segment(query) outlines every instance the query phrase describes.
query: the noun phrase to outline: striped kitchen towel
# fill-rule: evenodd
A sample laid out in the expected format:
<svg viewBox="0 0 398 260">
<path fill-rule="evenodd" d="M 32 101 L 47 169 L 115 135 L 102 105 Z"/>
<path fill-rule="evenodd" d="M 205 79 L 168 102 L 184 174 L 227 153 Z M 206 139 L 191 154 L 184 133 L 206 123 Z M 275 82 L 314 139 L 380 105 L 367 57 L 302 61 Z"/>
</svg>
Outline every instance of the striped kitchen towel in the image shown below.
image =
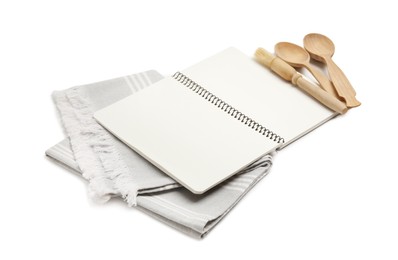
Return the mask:
<svg viewBox="0 0 398 260">
<path fill-rule="evenodd" d="M 89 192 L 94 199 L 101 201 L 106 201 L 113 196 L 119 196 L 125 199 L 129 205 L 133 205 L 154 217 L 180 230 L 197 237 L 202 237 L 215 226 L 246 193 L 263 177 L 268 173 L 271 165 L 271 156 L 266 156 L 254 163 L 239 174 L 208 192 L 202 195 L 192 194 L 110 134 L 98 124 L 92 117 L 94 112 L 125 97 L 138 91 L 163 78 L 157 71 L 148 71 L 142 73 L 86 85 L 71 88 L 64 91 L 56 91 L 53 95 L 54 101 L 58 109 L 68 138 L 46 151 L 47 155 L 80 173 L 89 183 Z"/>
</svg>

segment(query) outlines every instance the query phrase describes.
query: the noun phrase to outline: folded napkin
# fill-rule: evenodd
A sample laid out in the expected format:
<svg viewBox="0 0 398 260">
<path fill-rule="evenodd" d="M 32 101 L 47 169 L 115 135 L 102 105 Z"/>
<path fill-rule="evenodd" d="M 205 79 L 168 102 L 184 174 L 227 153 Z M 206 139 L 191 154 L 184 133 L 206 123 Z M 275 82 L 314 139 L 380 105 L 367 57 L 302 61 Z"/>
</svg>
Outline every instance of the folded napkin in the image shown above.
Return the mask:
<svg viewBox="0 0 398 260">
<path fill-rule="evenodd" d="M 68 138 L 47 150 L 46 155 L 66 165 L 82 174 L 89 181 L 89 193 L 93 199 L 105 202 L 113 196 L 122 196 L 130 206 L 135 206 L 152 216 L 184 232 L 196 237 L 202 237 L 210 231 L 255 184 L 268 173 L 272 163 L 271 156 L 266 156 L 252 164 L 239 174 L 202 195 L 195 195 L 188 191 L 113 136 L 98 124 L 93 118 L 94 112 L 123 98 L 138 91 L 163 78 L 157 71 L 149 71 L 132 75 L 96 83 L 75 87 L 62 91 L 53 92 L 53 99 L 59 111 L 64 128 Z"/>
</svg>

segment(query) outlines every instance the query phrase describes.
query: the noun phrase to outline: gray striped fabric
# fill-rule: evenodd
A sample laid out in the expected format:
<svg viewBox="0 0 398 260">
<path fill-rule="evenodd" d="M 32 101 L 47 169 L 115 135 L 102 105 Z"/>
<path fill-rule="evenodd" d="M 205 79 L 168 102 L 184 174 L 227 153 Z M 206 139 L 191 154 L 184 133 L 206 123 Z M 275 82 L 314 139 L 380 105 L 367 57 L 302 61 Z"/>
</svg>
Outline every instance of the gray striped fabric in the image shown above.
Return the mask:
<svg viewBox="0 0 398 260">
<path fill-rule="evenodd" d="M 113 196 L 121 196 L 131 205 L 135 205 L 144 212 L 186 233 L 196 237 L 202 237 L 217 224 L 244 195 L 263 177 L 268 173 L 271 165 L 271 156 L 266 156 L 255 163 L 239 174 L 203 195 L 195 195 L 180 186 L 174 181 L 111 135 L 92 119 L 93 112 L 141 89 L 161 79 L 163 77 L 154 70 L 133 75 L 92 84 L 76 87 L 58 92 L 54 92 L 53 97 L 62 119 L 68 138 L 47 150 L 46 154 L 50 157 L 78 172 L 89 181 L 89 190 L 93 198 L 104 201 Z"/>
</svg>

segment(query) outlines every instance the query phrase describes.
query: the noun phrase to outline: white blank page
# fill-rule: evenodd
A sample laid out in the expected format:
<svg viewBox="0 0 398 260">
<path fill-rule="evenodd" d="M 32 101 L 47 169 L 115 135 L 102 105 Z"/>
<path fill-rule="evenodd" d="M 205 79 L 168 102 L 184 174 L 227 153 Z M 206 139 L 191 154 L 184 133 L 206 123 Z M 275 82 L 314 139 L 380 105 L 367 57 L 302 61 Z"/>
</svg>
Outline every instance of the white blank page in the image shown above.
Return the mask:
<svg viewBox="0 0 398 260">
<path fill-rule="evenodd" d="M 95 118 L 110 131 L 140 154 L 166 173 L 195 193 L 202 193 L 224 180 L 258 158 L 276 148 L 277 144 L 240 122 L 187 88 L 175 79 L 169 77 L 94 114 Z"/>
<path fill-rule="evenodd" d="M 186 75 L 211 92 L 225 100 L 229 104 L 237 108 L 242 112 L 284 138 L 287 144 L 334 116 L 334 112 L 324 106 L 288 82 L 282 79 L 277 75 L 248 57 L 238 50 L 234 48 L 229 48 L 197 64 L 182 71 Z"/>
</svg>

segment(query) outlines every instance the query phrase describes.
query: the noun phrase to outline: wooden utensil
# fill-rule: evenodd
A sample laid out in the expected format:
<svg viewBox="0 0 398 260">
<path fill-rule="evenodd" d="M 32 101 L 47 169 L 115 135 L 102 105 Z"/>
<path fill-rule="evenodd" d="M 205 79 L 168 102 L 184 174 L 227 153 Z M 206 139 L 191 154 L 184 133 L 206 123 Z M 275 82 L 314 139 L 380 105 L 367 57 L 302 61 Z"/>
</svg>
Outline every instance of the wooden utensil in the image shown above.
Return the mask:
<svg viewBox="0 0 398 260">
<path fill-rule="evenodd" d="M 329 75 L 339 96 L 345 100 L 347 107 L 355 107 L 361 104 L 355 97 L 356 93 L 354 89 L 340 68 L 335 64 L 331 58 L 334 55 L 335 47 L 333 43 L 330 39 L 323 35 L 314 33 L 310 33 L 304 37 L 304 47 L 310 54 L 313 59 L 317 60 L 326 64 L 328 69 Z"/>
<path fill-rule="evenodd" d="M 305 67 L 315 78 L 319 83 L 322 88 L 329 93 L 338 98 L 337 93 L 329 79 L 322 74 L 322 72 L 314 67 L 310 63 L 310 54 L 303 48 L 295 44 L 287 42 L 280 42 L 275 45 L 275 54 L 290 65 L 294 67 Z"/>
<path fill-rule="evenodd" d="M 258 48 L 256 51 L 255 56 L 259 62 L 272 70 L 280 76 L 286 80 L 291 81 L 291 82 L 329 108 L 343 115 L 347 110 L 346 105 L 336 98 L 324 90 L 315 85 L 302 77 L 303 76 L 299 73 L 291 66 L 281 59 L 275 56 L 262 48 Z"/>
</svg>

